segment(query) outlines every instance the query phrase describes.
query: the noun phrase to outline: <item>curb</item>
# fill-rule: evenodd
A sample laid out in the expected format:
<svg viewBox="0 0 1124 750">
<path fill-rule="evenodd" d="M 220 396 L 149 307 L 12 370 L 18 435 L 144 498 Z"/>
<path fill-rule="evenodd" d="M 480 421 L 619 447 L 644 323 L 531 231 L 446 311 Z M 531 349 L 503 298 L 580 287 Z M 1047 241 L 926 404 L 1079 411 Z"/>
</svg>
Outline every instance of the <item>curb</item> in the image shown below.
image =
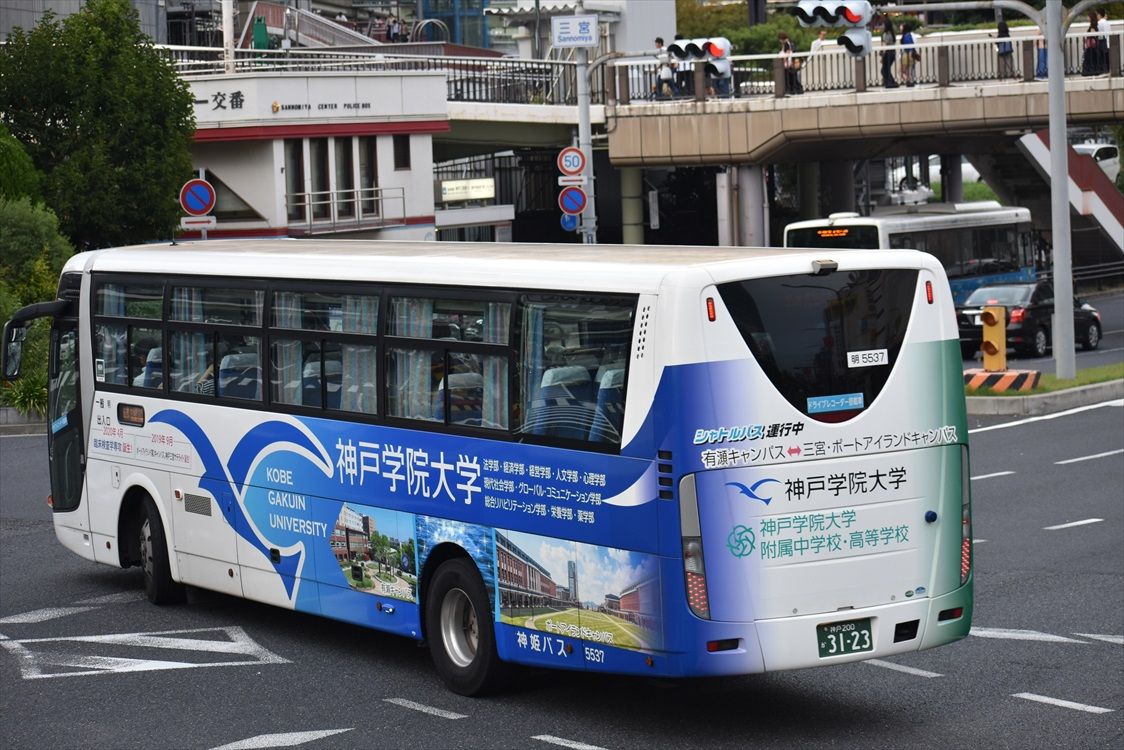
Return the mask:
<svg viewBox="0 0 1124 750">
<path fill-rule="evenodd" d="M 1094 404 L 1110 400 L 1124 398 L 1124 379 L 1122 379 L 1043 394 L 1022 396 L 998 397 L 966 397 L 968 415 L 993 415 L 1032 416 L 1052 413 L 1072 408 Z"/>
<path fill-rule="evenodd" d="M 45 419 L 41 418 L 37 419 L 28 417 L 12 407 L 0 407 L 0 435 L 12 435 L 45 434 L 47 428 Z"/>
</svg>

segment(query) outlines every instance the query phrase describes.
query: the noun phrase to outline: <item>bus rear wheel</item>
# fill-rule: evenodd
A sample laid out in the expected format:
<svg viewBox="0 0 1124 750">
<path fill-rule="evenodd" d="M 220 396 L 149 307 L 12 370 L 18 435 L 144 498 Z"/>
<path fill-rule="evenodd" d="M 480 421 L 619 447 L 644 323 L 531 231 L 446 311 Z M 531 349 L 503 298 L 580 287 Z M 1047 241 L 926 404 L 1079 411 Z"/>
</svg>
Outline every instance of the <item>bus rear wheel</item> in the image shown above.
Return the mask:
<svg viewBox="0 0 1124 750">
<path fill-rule="evenodd" d="M 181 602 L 184 598 L 184 591 L 182 585 L 176 583 L 171 577 L 168 548 L 159 512 L 152 498 L 146 496 L 143 501 L 139 529 L 138 549 L 143 573 L 145 593 L 151 602 L 158 605 Z"/>
<path fill-rule="evenodd" d="M 471 561 L 465 558 L 456 558 L 442 563 L 435 573 L 426 596 L 425 617 L 428 644 L 436 671 L 449 689 L 461 695 L 472 696 L 493 692 L 502 687 L 507 675 L 507 666 L 499 659 L 495 643 L 495 631 L 485 587 L 478 571 Z"/>
</svg>

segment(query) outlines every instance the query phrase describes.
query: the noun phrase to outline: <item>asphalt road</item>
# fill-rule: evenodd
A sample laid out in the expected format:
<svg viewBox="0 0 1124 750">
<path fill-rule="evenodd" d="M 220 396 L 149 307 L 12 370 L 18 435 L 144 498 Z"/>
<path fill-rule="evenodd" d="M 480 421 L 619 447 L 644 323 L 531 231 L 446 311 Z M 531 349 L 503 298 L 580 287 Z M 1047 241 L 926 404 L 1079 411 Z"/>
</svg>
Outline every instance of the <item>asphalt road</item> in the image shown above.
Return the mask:
<svg viewBox="0 0 1124 750">
<path fill-rule="evenodd" d="M 1084 295 L 1079 295 L 1097 309 L 1102 317 L 1102 340 L 1096 350 L 1085 352 L 1078 343 L 1076 350 L 1076 366 L 1078 371 L 1097 366 L 1124 362 L 1124 289 L 1115 291 Z M 1008 352 L 1008 367 L 1012 369 L 1031 369 L 1052 374 L 1057 370 L 1052 348 L 1046 357 L 1038 358 L 1020 355 L 1016 352 Z M 964 359 L 964 368 L 980 366 L 979 360 L 974 359 Z"/>
<path fill-rule="evenodd" d="M 581 748 L 909 747 L 1114 748 L 1124 743 L 1124 406 L 1118 403 L 1046 419 L 973 418 L 972 459 L 977 596 L 973 635 L 956 644 L 875 664 L 869 662 L 777 674 L 685 682 L 539 671 L 523 672 L 515 691 L 478 701 L 448 693 L 433 674 L 426 651 L 401 638 L 201 591 L 186 605 L 156 608 L 142 598 L 138 573 L 94 565 L 67 552 L 55 541 L 43 497 L 48 493 L 43 437 L 0 437 L 0 748 L 189 748 L 298 746 L 304 748 Z M 177 669 L 153 669 L 155 659 Z"/>
</svg>

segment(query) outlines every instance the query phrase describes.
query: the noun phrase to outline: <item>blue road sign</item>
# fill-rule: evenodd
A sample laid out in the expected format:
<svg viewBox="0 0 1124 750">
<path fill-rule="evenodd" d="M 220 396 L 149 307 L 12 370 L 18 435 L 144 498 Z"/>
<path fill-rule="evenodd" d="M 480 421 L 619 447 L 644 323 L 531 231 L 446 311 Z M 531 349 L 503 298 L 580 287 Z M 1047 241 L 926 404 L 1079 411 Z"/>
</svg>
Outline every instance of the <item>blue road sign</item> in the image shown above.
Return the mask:
<svg viewBox="0 0 1124 750">
<path fill-rule="evenodd" d="M 558 203 L 561 210 L 566 214 L 575 215 L 583 213 L 587 205 L 588 199 L 587 194 L 579 187 L 571 186 L 563 189 L 560 193 L 558 199 Z"/>
<path fill-rule="evenodd" d="M 564 231 L 573 231 L 577 229 L 579 221 L 577 216 L 572 214 L 561 214 L 560 221 L 561 226 Z"/>
<path fill-rule="evenodd" d="M 205 180 L 196 178 L 190 180 L 183 185 L 180 192 L 180 203 L 185 212 L 192 216 L 200 216 L 208 214 L 214 207 L 216 202 L 216 193 L 214 187 Z"/>
</svg>

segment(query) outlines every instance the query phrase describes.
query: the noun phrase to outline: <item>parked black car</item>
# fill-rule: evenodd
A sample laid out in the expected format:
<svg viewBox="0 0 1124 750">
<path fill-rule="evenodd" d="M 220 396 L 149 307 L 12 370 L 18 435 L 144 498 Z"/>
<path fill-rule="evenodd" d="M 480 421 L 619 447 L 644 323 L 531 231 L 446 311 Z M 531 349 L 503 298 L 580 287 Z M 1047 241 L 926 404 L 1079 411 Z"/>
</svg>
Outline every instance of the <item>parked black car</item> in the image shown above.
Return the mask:
<svg viewBox="0 0 1124 750">
<path fill-rule="evenodd" d="M 1035 357 L 1044 357 L 1052 339 L 1052 315 L 1054 311 L 1054 293 L 1050 281 L 1040 281 L 991 285 L 980 287 L 970 294 L 964 305 L 957 308 L 957 317 L 962 354 L 966 358 L 971 358 L 979 350 L 982 338 L 980 315 L 984 306 L 999 305 L 1006 307 L 1006 329 L 1008 350 Z M 1088 350 L 1096 349 L 1100 342 L 1102 331 L 1101 316 L 1094 307 L 1074 296 L 1075 340 Z"/>
</svg>

